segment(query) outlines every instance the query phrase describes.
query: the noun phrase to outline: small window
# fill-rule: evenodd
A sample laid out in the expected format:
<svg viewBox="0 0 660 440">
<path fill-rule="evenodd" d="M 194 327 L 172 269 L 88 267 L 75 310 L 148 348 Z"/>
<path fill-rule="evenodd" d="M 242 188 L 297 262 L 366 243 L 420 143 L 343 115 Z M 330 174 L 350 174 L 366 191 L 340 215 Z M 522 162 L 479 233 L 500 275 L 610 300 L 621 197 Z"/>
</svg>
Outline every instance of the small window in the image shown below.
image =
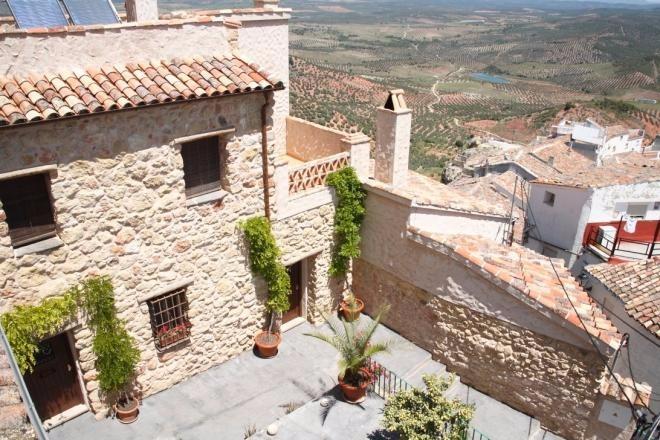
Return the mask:
<svg viewBox="0 0 660 440">
<path fill-rule="evenodd" d="M 9 229 L 9 233 L 13 247 L 18 247 L 52 237 L 56 234 L 56 230 L 50 196 L 48 178 L 47 174 L 36 174 L 0 181 L 0 196 Z"/>
<path fill-rule="evenodd" d="M 189 340 L 191 324 L 188 319 L 188 303 L 186 295 L 186 289 L 184 288 L 159 296 L 148 301 L 148 305 L 153 335 L 156 346 L 158 350 L 163 350 L 185 342 Z"/>
<path fill-rule="evenodd" d="M 653 210 L 660 210 L 660 201 L 656 201 L 653 206 Z"/>
<path fill-rule="evenodd" d="M 627 215 L 632 218 L 641 218 L 641 219 L 645 218 L 648 208 L 648 203 L 629 203 L 626 210 Z"/>
<path fill-rule="evenodd" d="M 544 198 L 543 200 L 544 204 L 551 206 L 554 206 L 555 200 L 555 194 L 551 192 L 547 191 L 545 191 Z"/>
<path fill-rule="evenodd" d="M 221 189 L 221 172 L 220 137 L 216 136 L 211 136 L 182 144 L 181 152 L 183 160 L 184 175 L 186 196 L 191 197 L 212 192 Z"/>
</svg>

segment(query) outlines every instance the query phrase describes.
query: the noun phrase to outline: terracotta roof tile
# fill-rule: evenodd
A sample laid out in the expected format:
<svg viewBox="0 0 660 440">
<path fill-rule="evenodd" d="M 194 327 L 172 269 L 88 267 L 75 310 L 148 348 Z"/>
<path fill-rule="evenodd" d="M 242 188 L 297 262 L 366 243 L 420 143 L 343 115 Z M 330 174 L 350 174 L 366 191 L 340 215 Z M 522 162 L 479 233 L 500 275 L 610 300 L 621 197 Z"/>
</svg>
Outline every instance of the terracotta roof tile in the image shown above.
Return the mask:
<svg viewBox="0 0 660 440">
<path fill-rule="evenodd" d="M 611 347 L 615 348 L 619 346 L 621 337 L 616 327 L 609 320 L 595 301 L 589 296 L 572 276 L 560 259 L 551 259 L 515 243 L 509 247 L 478 236 L 464 235 L 450 235 L 436 234 L 409 227 L 410 233 L 427 240 L 429 239 L 441 245 L 441 251 L 445 252 L 453 258 L 470 266 L 476 265 L 483 276 L 501 286 L 510 293 L 517 295 L 523 300 L 526 298 L 535 302 L 581 330 L 587 332 Z M 583 320 L 584 328 L 578 316 Z M 566 293 L 562 288 L 563 283 Z"/>
<path fill-rule="evenodd" d="M 118 66 L 107 65 L 68 72 L 41 75 L 32 73 L 24 77 L 12 76 L 0 76 L 0 126 L 14 125 L 134 107 L 154 105 L 179 100 L 186 100 L 231 94 L 245 93 L 255 90 L 282 89 L 283 83 L 268 79 L 266 74 L 236 57 L 211 56 L 207 57 L 198 57 L 170 60 L 152 60 Z"/>
<path fill-rule="evenodd" d="M 607 263 L 587 266 L 585 270 L 597 279 L 622 301 L 627 312 L 631 316 L 657 337 L 660 338 L 660 256 L 648 260 L 611 265 Z"/>
</svg>

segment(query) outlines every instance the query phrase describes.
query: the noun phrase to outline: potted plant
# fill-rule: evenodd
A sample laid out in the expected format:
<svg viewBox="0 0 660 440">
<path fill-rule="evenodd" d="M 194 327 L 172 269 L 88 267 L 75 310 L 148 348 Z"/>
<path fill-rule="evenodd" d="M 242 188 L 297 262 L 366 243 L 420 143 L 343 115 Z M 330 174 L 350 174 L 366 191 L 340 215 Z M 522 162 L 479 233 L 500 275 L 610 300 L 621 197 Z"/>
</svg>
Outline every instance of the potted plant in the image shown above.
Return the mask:
<svg viewBox="0 0 660 440">
<path fill-rule="evenodd" d="M 191 324 L 188 322 L 182 323 L 170 328 L 167 324 L 163 325 L 158 328 L 157 335 L 157 343 L 159 348 L 164 348 L 176 343 L 189 337 Z"/>
<path fill-rule="evenodd" d="M 352 291 L 349 291 L 345 298 L 341 301 L 340 305 L 340 309 L 345 320 L 350 322 L 352 321 L 359 320 L 360 315 L 364 308 L 364 302 L 360 299 L 355 297 Z"/>
<path fill-rule="evenodd" d="M 289 296 L 291 289 L 290 279 L 285 267 L 280 260 L 281 253 L 273 236 L 269 220 L 264 217 L 253 217 L 239 224 L 244 233 L 248 244 L 251 268 L 253 272 L 263 277 L 268 285 L 268 299 L 265 306 L 270 315 L 269 324 L 266 330 L 259 332 L 255 338 L 255 344 L 259 357 L 270 358 L 277 354 L 281 338 L 280 332 L 281 314 L 289 309 Z"/>
<path fill-rule="evenodd" d="M 387 309 L 382 309 L 372 321 L 363 327 L 359 327 L 357 322 L 341 320 L 334 317 L 328 317 L 327 321 L 332 334 L 326 334 L 318 332 L 310 333 L 305 335 L 319 339 L 333 346 L 340 353 L 338 382 L 345 399 L 348 403 L 359 403 L 365 399 L 367 388 L 371 382 L 374 373 L 369 368 L 370 358 L 376 354 L 389 352 L 391 342 L 385 342 L 372 343 L 371 339 Z"/>
</svg>

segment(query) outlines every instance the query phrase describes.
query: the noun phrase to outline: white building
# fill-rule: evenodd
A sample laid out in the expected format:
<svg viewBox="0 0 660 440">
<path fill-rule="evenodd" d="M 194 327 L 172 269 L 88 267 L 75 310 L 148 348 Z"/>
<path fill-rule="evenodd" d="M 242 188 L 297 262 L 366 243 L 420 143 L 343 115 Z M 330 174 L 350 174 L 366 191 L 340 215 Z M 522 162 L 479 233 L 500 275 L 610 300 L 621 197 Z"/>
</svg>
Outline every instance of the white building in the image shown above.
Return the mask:
<svg viewBox="0 0 660 440">
<path fill-rule="evenodd" d="M 632 152 L 641 152 L 644 135 L 644 129 L 628 129 L 620 125 L 604 127 L 589 118 L 586 122 L 576 123 L 571 121 L 563 120 L 551 129 L 554 136 L 570 134 L 573 148 L 583 150 L 593 155 L 595 160 L 599 163 L 606 157 L 618 154 Z"/>
<path fill-rule="evenodd" d="M 527 208 L 527 246 L 548 256 L 563 258 L 575 274 L 586 264 L 615 260 L 622 261 L 647 258 L 649 254 L 660 255 L 660 246 L 652 247 L 653 242 L 658 241 L 658 225 L 660 221 L 660 170 L 658 160 L 636 163 L 613 163 L 590 169 L 559 179 L 540 178 L 531 182 L 529 200 Z M 631 218 L 630 224 L 625 228 L 624 218 Z"/>
</svg>

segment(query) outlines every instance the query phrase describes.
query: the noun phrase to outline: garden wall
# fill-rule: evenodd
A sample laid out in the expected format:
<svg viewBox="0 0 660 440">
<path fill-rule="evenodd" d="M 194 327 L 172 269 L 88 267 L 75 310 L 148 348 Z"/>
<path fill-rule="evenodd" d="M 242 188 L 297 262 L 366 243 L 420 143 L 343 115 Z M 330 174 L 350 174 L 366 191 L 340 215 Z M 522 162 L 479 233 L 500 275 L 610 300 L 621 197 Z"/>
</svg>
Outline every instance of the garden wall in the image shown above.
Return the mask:
<svg viewBox="0 0 660 440">
<path fill-rule="evenodd" d="M 353 286 L 356 295 L 365 299 L 368 313 L 374 313 L 382 304 L 392 304 L 392 309 L 385 319 L 385 324 L 433 354 L 434 358 L 447 365 L 448 370 L 459 374 L 464 382 L 521 411 L 538 418 L 546 428 L 569 438 L 581 438 L 587 429 L 591 412 L 600 397 L 597 390 L 604 367 L 582 331 L 552 312 L 547 312 L 523 302 L 482 276 L 475 270 L 439 251 L 430 235 L 410 229 L 407 223 L 411 208 L 403 199 L 368 188 L 366 219 L 362 231 L 362 257 L 354 263 Z"/>
<path fill-rule="evenodd" d="M 601 363 L 596 353 L 580 349 L 570 344 L 541 335 L 465 307 L 454 304 L 402 280 L 360 258 L 354 264 L 353 285 L 356 294 L 365 300 L 367 313 L 374 314 L 382 304 L 389 304 L 393 307 L 384 320 L 385 324 L 416 344 L 432 353 L 433 358 L 446 365 L 448 370 L 459 375 L 463 382 L 520 411 L 538 418 L 546 429 L 571 439 L 582 438 L 589 424 L 589 418 L 599 396 L 596 391 L 598 384 L 595 378 L 601 375 Z"/>
</svg>

